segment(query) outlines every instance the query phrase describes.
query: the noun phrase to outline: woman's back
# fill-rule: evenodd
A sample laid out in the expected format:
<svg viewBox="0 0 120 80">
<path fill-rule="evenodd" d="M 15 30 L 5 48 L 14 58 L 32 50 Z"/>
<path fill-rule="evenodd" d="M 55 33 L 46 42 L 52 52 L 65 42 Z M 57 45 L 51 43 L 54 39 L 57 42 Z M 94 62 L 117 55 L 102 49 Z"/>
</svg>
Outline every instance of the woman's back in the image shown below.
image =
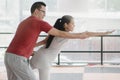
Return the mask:
<svg viewBox="0 0 120 80">
<path fill-rule="evenodd" d="M 59 54 L 62 47 L 62 45 L 63 47 L 66 42 L 67 44 L 68 39 L 65 38 L 55 37 L 54 38 L 52 41 L 50 46 L 48 47 L 50 48 L 45 48 L 45 46 L 41 47 L 38 51 L 36 51 L 35 55 L 31 58 L 30 62 L 32 67 L 35 68 L 46 69 L 50 67 L 52 62 L 53 62 L 57 55 Z"/>
</svg>

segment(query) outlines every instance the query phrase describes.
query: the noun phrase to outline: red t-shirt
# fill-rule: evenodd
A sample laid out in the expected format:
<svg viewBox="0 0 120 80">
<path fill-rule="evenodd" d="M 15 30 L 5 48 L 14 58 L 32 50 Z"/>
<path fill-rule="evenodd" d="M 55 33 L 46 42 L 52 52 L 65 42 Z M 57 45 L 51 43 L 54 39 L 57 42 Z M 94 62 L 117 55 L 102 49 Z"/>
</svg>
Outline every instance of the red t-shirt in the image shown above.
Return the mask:
<svg viewBox="0 0 120 80">
<path fill-rule="evenodd" d="M 32 53 L 33 49 L 35 45 L 39 35 L 41 32 L 42 31 L 46 32 L 46 33 L 53 27 L 51 26 L 46 22 L 42 20 L 40 20 L 33 16 L 31 16 L 29 17 L 25 20 L 20 23 L 17 30 L 15 35 L 12 41 L 7 49 L 6 53 L 7 52 L 12 53 L 18 55 L 23 56 L 27 58 L 29 58 Z"/>
</svg>

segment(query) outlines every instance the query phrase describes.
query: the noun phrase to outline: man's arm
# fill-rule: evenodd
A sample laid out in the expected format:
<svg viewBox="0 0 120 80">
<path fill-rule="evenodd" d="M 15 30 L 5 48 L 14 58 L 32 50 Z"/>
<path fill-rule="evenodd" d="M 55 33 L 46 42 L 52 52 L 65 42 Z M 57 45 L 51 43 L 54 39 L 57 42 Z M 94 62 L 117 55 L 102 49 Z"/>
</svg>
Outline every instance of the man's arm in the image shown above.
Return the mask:
<svg viewBox="0 0 120 80">
<path fill-rule="evenodd" d="M 84 39 L 89 37 L 98 36 L 106 35 L 111 33 L 115 31 L 113 29 L 113 31 L 99 32 L 90 32 L 76 33 L 71 33 L 63 31 L 58 30 L 54 28 L 53 28 L 47 33 L 54 36 L 56 36 L 66 38 L 75 39 L 79 39 L 77 38 L 82 39 Z"/>
<path fill-rule="evenodd" d="M 53 28 L 47 33 L 54 36 L 56 36 L 66 38 L 73 39 L 77 39 L 78 38 L 83 39 L 89 37 L 88 35 L 80 33 L 71 33 L 63 31 L 58 30 L 58 29 Z"/>
<path fill-rule="evenodd" d="M 37 42 L 35 46 L 36 47 L 46 44 L 48 37 L 48 35 L 44 40 Z"/>
</svg>

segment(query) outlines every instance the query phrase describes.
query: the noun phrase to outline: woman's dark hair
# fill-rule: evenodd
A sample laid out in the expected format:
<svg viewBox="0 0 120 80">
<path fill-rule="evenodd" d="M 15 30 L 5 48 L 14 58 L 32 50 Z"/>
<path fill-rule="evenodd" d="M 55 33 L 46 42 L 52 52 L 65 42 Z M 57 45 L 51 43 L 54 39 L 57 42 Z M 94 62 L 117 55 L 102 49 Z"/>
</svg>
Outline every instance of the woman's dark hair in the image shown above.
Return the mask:
<svg viewBox="0 0 120 80">
<path fill-rule="evenodd" d="M 73 17 L 69 15 L 65 15 L 61 18 L 57 19 L 54 25 L 54 28 L 59 29 L 57 30 L 65 31 L 64 25 L 65 23 L 69 24 L 73 18 Z M 46 45 L 46 47 L 47 49 L 50 45 L 54 37 L 55 36 L 49 35 L 48 38 Z"/>
<path fill-rule="evenodd" d="M 35 10 L 36 9 L 40 9 L 42 7 L 40 6 L 45 6 L 46 8 L 46 4 L 43 2 L 35 2 L 31 7 L 31 15 Z"/>
</svg>

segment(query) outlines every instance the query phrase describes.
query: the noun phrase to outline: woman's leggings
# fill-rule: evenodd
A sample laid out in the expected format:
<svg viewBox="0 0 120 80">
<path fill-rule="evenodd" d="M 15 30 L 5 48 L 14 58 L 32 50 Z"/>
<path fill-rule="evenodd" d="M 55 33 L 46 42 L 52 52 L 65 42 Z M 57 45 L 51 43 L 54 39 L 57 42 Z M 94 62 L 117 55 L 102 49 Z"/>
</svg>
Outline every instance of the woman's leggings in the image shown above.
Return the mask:
<svg viewBox="0 0 120 80">
<path fill-rule="evenodd" d="M 50 69 L 43 69 L 45 70 L 41 69 L 38 69 L 39 73 L 39 80 L 50 80 Z"/>
</svg>

